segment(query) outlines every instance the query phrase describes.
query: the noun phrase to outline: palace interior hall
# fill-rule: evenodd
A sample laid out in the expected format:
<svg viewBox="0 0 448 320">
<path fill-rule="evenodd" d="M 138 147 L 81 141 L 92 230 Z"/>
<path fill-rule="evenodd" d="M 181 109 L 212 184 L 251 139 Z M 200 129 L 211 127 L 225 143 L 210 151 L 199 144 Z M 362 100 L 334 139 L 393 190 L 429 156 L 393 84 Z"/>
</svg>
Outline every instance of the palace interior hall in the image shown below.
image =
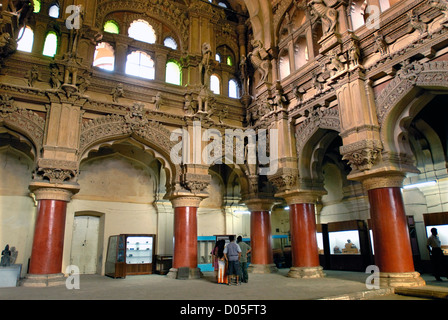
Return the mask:
<svg viewBox="0 0 448 320">
<path fill-rule="evenodd" d="M 116 279 L 142 275 L 160 274 L 172 279 L 198 279 L 214 269 L 211 253 L 218 239 L 229 240 L 229 235 L 239 236 L 252 247 L 248 262 L 248 274 L 284 273 L 291 281 L 326 278 L 326 271 L 366 272 L 367 266 L 377 266 L 382 287 L 424 287 L 422 275 L 434 273 L 427 242 L 431 228 L 437 228 L 445 263 L 448 258 L 448 128 L 445 117 L 448 104 L 448 0 L 64 0 L 0 1 L 0 247 L 11 249 L 11 264 L 19 274 L 20 286 L 41 287 L 64 285 L 68 274 L 95 275 Z"/>
</svg>

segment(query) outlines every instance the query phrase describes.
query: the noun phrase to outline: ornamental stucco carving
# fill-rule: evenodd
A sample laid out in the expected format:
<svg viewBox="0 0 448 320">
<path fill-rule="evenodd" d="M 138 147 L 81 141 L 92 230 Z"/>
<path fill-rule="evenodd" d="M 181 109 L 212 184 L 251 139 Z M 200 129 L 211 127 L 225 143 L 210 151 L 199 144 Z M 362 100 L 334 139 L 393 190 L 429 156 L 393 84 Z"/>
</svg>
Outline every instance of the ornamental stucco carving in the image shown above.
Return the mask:
<svg viewBox="0 0 448 320">
<path fill-rule="evenodd" d="M 379 122 L 383 123 L 390 112 L 414 87 L 447 87 L 448 81 L 448 61 L 434 61 L 423 63 L 419 61 L 410 62 L 407 60 L 401 64 L 401 69 L 397 72 L 396 76 L 376 98 L 377 113 Z"/>
<path fill-rule="evenodd" d="M 33 143 L 38 152 L 42 147 L 45 128 L 45 120 L 34 112 L 33 111 L 20 108 L 15 105 L 14 99 L 7 95 L 2 95 L 0 99 L 0 125 L 4 125 L 13 129 L 27 136 Z"/>
<path fill-rule="evenodd" d="M 354 170 L 365 171 L 371 169 L 375 164 L 380 154 L 382 149 L 382 145 L 380 141 L 372 140 L 362 140 L 346 146 L 340 146 L 340 151 L 343 156 L 342 160 L 347 160 Z"/>
<path fill-rule="evenodd" d="M 341 131 L 340 127 L 340 123 L 339 114 L 338 110 L 334 108 L 330 109 L 322 108 L 317 108 L 317 109 L 309 113 L 307 117 L 296 128 L 295 137 L 296 135 L 296 140 L 297 154 L 300 155 L 304 146 L 312 136 L 318 129 L 326 129 L 333 130 L 339 132 Z"/>
</svg>

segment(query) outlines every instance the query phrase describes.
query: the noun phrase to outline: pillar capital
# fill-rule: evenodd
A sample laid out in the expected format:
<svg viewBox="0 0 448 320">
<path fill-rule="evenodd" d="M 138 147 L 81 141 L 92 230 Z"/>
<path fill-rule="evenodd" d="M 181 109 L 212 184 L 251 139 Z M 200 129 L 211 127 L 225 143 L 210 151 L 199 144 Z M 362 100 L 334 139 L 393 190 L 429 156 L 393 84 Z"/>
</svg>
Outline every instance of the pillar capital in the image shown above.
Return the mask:
<svg viewBox="0 0 448 320">
<path fill-rule="evenodd" d="M 67 184 L 51 184 L 44 182 L 38 181 L 34 181 L 30 183 L 29 189 L 35 196 L 35 201 L 46 200 L 58 200 L 67 202 L 71 201 L 72 196 L 79 192 L 79 185 Z"/>
<path fill-rule="evenodd" d="M 403 185 L 403 181 L 405 177 L 405 173 L 401 172 L 384 172 L 380 174 L 371 175 L 361 179 L 364 189 L 367 191 L 374 189 L 383 188 L 392 188 L 396 187 L 401 188 Z"/>
<path fill-rule="evenodd" d="M 244 202 L 248 208 L 251 212 L 262 211 L 270 211 L 273 206 L 277 201 L 275 199 L 271 198 L 264 198 L 266 199 L 258 198 L 253 198 L 249 199 L 246 199 Z"/>
<path fill-rule="evenodd" d="M 294 191 L 286 192 L 278 195 L 283 198 L 284 198 L 288 205 L 300 204 L 304 204 L 308 203 L 310 204 L 314 204 L 318 202 L 322 196 L 326 194 L 326 191 L 322 190 L 296 190 Z"/>
<path fill-rule="evenodd" d="M 204 198 L 202 197 L 196 196 L 190 195 L 192 196 L 177 196 L 170 199 L 170 200 L 172 204 L 173 208 L 184 207 L 199 207 L 200 203 Z"/>
</svg>

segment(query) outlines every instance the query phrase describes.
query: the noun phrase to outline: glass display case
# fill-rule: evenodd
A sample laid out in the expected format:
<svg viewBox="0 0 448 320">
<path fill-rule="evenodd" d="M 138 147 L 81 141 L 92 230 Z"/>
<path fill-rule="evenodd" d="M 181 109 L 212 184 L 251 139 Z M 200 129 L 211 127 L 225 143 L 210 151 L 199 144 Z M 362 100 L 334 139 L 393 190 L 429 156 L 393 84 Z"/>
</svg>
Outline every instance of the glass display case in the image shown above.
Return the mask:
<svg viewBox="0 0 448 320">
<path fill-rule="evenodd" d="M 353 220 L 351 221 L 345 221 L 329 223 L 322 230 L 322 245 L 325 251 L 325 264 L 328 269 L 336 270 L 355 271 L 364 271 L 367 266 L 373 263 L 372 249 L 369 232 L 366 221 L 360 220 Z"/>
<path fill-rule="evenodd" d="M 131 235 L 133 234 L 122 234 L 109 237 L 109 241 L 106 262 L 106 275 L 115 278 L 124 278 L 128 275 L 147 274 L 153 273 L 153 268 L 155 241 L 155 235 L 145 234 Z"/>
<path fill-rule="evenodd" d="M 213 258 L 211 253 L 215 246 L 216 240 L 216 236 L 198 236 L 197 242 L 198 262 L 198 268 L 200 268 L 202 272 L 209 271 L 214 271 L 213 264 Z"/>
</svg>

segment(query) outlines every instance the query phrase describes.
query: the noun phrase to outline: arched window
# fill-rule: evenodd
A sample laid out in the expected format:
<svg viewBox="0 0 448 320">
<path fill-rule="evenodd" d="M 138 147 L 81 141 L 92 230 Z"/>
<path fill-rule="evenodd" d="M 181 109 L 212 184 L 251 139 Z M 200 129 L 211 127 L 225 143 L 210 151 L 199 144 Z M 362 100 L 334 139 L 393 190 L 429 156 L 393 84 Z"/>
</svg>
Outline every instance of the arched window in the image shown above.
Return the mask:
<svg viewBox="0 0 448 320">
<path fill-rule="evenodd" d="M 182 74 L 180 65 L 175 61 L 171 60 L 167 62 L 166 67 L 166 82 L 169 83 L 177 85 L 181 85 L 182 81 L 181 80 Z"/>
<path fill-rule="evenodd" d="M 43 53 L 43 55 L 51 57 L 54 57 L 57 51 L 58 43 L 58 38 L 55 32 L 54 31 L 50 31 L 47 35 L 45 39 Z"/>
<path fill-rule="evenodd" d="M 294 52 L 295 68 L 298 69 L 304 65 L 309 61 L 309 54 L 306 39 L 305 37 L 300 37 L 298 41 L 295 43 L 294 48 Z"/>
<path fill-rule="evenodd" d="M 229 82 L 229 97 L 232 98 L 239 98 L 239 89 L 237 81 L 235 79 L 231 79 Z"/>
<path fill-rule="evenodd" d="M 32 29 L 28 27 L 24 28 L 22 28 L 19 33 L 19 37 L 20 39 L 18 42 L 17 50 L 23 51 L 26 52 L 31 52 L 33 47 L 34 37 L 34 33 Z"/>
<path fill-rule="evenodd" d="M 174 50 L 177 50 L 177 43 L 172 37 L 168 37 L 166 38 L 165 38 L 164 42 L 164 46 L 168 47 Z"/>
<path fill-rule="evenodd" d="M 59 18 L 60 10 L 59 6 L 56 4 L 54 4 L 50 6 L 48 13 L 50 17 L 55 18 Z"/>
<path fill-rule="evenodd" d="M 34 7 L 33 12 L 35 13 L 39 13 L 41 9 L 41 1 L 39 0 L 33 0 Z"/>
<path fill-rule="evenodd" d="M 210 87 L 211 91 L 215 93 L 216 94 L 220 94 L 220 80 L 218 76 L 214 75 L 213 74 L 210 78 Z"/>
<path fill-rule="evenodd" d="M 147 22 L 143 20 L 137 20 L 132 23 L 131 24 L 128 31 L 129 37 L 133 38 L 133 39 L 152 44 L 156 42 L 156 35 L 154 30 L 152 26 Z"/>
<path fill-rule="evenodd" d="M 215 60 L 220 63 L 221 62 L 221 58 L 220 54 L 216 53 L 215 56 Z"/>
<path fill-rule="evenodd" d="M 96 67 L 100 68 L 104 70 L 113 71 L 114 69 L 114 61 L 115 63 L 114 51 L 113 47 L 109 44 L 105 42 L 104 42 L 97 44 L 94 57 L 93 66 Z"/>
<path fill-rule="evenodd" d="M 155 75 L 154 61 L 151 56 L 141 51 L 135 51 L 127 56 L 126 69 L 126 74 L 144 78 L 149 79 L 154 79 Z"/>
<path fill-rule="evenodd" d="M 350 11 L 351 20 L 353 29 L 355 30 L 359 28 L 365 24 L 365 12 L 367 4 L 364 0 L 357 0 L 352 2 L 351 6 Z"/>
<path fill-rule="evenodd" d="M 281 54 L 279 60 L 279 71 L 280 79 L 282 79 L 286 77 L 290 74 L 290 67 L 289 52 L 286 50 L 284 50 Z"/>
<path fill-rule="evenodd" d="M 227 56 L 226 62 L 228 64 L 226 65 L 233 66 L 233 60 L 231 56 Z"/>
<path fill-rule="evenodd" d="M 117 23 L 113 20 L 108 20 L 104 25 L 104 31 L 110 33 L 115 34 L 119 34 L 119 27 L 118 23 Z"/>
<path fill-rule="evenodd" d="M 222 8 L 227 8 L 227 6 L 224 2 L 220 2 L 219 1 L 218 6 L 224 7 Z"/>
</svg>

